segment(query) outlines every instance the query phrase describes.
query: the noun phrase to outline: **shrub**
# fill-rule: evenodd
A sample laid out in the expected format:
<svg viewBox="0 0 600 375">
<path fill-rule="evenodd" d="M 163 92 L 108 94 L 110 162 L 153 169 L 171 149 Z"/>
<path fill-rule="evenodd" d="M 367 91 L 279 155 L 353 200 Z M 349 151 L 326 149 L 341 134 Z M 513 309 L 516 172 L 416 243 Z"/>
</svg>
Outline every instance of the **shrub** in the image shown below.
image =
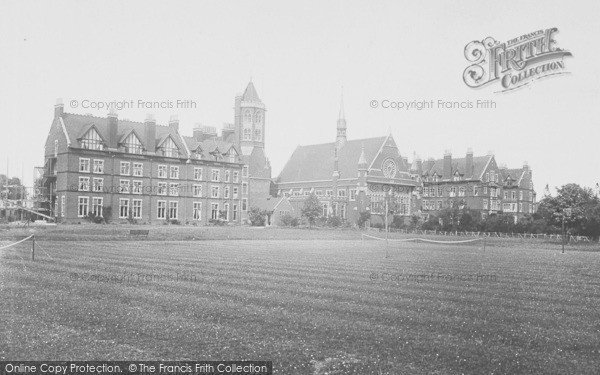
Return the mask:
<svg viewBox="0 0 600 375">
<path fill-rule="evenodd" d="M 327 226 L 336 228 L 341 226 L 342 225 L 342 221 L 340 217 L 336 216 L 329 216 L 327 219 Z"/>
<path fill-rule="evenodd" d="M 370 217 L 371 215 L 369 211 L 362 211 L 364 212 L 360 212 L 359 217 L 357 221 L 357 224 L 359 228 L 364 228 L 365 225 L 368 220 L 370 220 Z"/>
<path fill-rule="evenodd" d="M 251 207 L 248 214 L 248 218 L 252 226 L 264 226 L 265 224 L 265 217 L 267 213 L 267 212 L 256 207 Z"/>
</svg>

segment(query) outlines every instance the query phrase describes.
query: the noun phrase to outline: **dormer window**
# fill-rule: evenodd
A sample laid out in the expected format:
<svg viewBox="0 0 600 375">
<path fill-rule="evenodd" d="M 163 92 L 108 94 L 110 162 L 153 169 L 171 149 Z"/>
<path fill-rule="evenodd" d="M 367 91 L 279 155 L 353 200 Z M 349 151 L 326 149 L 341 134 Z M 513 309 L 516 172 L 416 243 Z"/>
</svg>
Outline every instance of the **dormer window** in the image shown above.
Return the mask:
<svg viewBox="0 0 600 375">
<path fill-rule="evenodd" d="M 98 133 L 95 128 L 91 128 L 82 138 L 80 142 L 81 148 L 85 149 L 98 150 L 103 150 L 103 143 L 102 139 Z"/>
<path fill-rule="evenodd" d="M 138 137 L 132 132 L 127 136 L 127 137 L 122 144 L 125 149 L 126 154 L 127 153 L 136 154 L 142 154 L 143 148 L 142 144 Z"/>
<path fill-rule="evenodd" d="M 236 161 L 236 153 L 235 153 L 232 148 L 227 155 L 229 163 L 235 163 Z"/>
<path fill-rule="evenodd" d="M 179 150 L 173 141 L 172 138 L 168 137 L 163 143 L 161 147 L 163 154 L 163 156 L 170 157 L 178 157 L 179 155 Z"/>
</svg>

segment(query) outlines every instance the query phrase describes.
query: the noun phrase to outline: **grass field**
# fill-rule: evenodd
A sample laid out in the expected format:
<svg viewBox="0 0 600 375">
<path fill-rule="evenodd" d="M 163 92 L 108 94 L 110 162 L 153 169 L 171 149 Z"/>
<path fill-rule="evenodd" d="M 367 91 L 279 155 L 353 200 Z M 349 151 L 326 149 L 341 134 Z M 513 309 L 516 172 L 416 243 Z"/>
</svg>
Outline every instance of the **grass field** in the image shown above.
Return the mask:
<svg viewBox="0 0 600 375">
<path fill-rule="evenodd" d="M 188 241 L 128 240 L 85 239 L 46 232 L 37 234 L 36 261 L 30 262 L 30 242 L 0 252 L 0 360 L 89 360 L 94 359 L 163 360 L 272 360 L 276 374 L 564 373 L 599 373 L 600 363 L 600 252 L 573 250 L 561 255 L 558 246 L 539 243 L 528 247 L 488 244 L 485 253 L 480 245 L 392 244 L 387 260 L 382 242 L 360 241 L 360 233 L 350 240 L 326 240 L 326 233 L 303 231 L 304 240 L 292 240 L 287 232 L 271 231 L 260 240 L 237 239 L 213 240 L 193 234 Z"/>
</svg>

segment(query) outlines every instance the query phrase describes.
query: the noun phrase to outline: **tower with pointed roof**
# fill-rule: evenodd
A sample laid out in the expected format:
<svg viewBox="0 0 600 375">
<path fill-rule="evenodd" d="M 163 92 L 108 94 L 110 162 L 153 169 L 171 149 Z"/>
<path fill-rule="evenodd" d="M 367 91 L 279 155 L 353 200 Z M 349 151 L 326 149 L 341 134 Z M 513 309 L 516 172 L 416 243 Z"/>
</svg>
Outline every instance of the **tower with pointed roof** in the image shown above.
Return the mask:
<svg viewBox="0 0 600 375">
<path fill-rule="evenodd" d="M 250 81 L 247 86 L 243 94 L 236 96 L 235 103 L 235 129 L 236 141 L 243 155 L 251 155 L 255 147 L 264 148 L 265 128 L 265 115 L 266 109 L 264 104 L 261 100 L 252 81 Z"/>
<path fill-rule="evenodd" d="M 343 94 L 342 94 L 339 113 L 337 123 L 337 134 L 336 139 L 337 149 L 342 148 L 345 144 L 347 140 L 347 129 L 344 109 Z"/>
</svg>

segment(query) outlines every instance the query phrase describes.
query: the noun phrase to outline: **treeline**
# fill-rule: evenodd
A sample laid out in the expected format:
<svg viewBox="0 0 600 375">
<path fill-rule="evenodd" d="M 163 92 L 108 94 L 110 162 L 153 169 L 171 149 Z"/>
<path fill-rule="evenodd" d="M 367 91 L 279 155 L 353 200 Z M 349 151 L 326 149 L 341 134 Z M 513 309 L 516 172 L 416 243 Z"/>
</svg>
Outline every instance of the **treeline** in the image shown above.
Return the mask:
<svg viewBox="0 0 600 375">
<path fill-rule="evenodd" d="M 462 209 L 456 208 L 445 209 L 437 215 L 431 215 L 426 222 L 420 222 L 413 220 L 410 225 L 415 229 L 420 229 L 450 231 L 474 231 L 516 233 L 537 233 L 557 234 L 562 233 L 563 219 L 566 233 L 576 236 L 585 236 L 598 239 L 600 235 L 600 199 L 593 189 L 582 187 L 576 184 L 567 184 L 557 189 L 557 196 L 546 196 L 539 202 L 537 212 L 533 214 L 523 216 L 515 222 L 513 214 L 499 212 L 489 216 L 484 220 L 479 212 L 466 207 Z"/>
</svg>

